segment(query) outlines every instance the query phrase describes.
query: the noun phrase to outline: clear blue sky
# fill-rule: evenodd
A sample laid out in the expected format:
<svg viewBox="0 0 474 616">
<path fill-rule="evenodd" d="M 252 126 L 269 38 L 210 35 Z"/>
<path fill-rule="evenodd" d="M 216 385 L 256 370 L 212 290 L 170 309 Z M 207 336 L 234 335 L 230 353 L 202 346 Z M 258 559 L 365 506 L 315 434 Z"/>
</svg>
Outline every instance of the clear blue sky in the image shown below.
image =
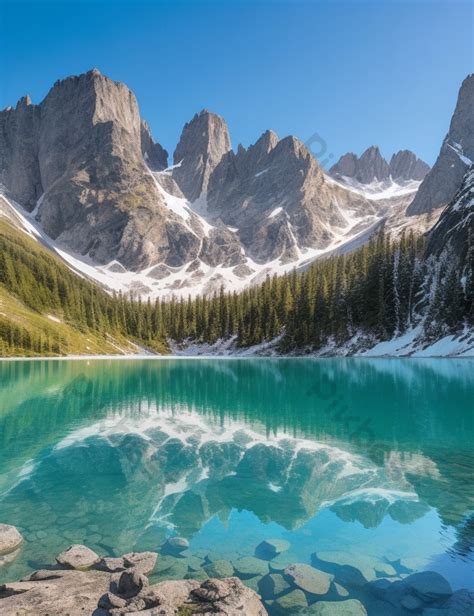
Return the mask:
<svg viewBox="0 0 474 616">
<path fill-rule="evenodd" d="M 291 133 L 306 141 L 315 132 L 325 140 L 332 161 L 348 150 L 360 153 L 370 144 L 378 144 L 386 157 L 400 148 L 410 148 L 430 163 L 434 161 L 451 116 L 462 79 L 473 70 L 473 4 L 466 0 L 264 0 L 153 0 L 28 0 L 0 0 L 0 108 L 16 103 L 17 99 L 28 92 L 36 103 L 44 97 L 55 80 L 96 67 L 112 78 L 124 82 L 137 94 L 142 114 L 151 126 L 155 138 L 172 153 L 184 123 L 203 107 L 223 115 L 229 124 L 233 145 L 253 143 L 264 130 L 272 127 L 281 137 Z"/>
</svg>

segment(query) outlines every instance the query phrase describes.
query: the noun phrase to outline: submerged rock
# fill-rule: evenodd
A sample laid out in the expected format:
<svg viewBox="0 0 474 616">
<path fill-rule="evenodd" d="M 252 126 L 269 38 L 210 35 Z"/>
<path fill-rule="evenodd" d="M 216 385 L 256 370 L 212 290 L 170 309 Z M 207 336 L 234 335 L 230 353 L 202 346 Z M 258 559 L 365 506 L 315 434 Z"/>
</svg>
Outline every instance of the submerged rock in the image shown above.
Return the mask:
<svg viewBox="0 0 474 616">
<path fill-rule="evenodd" d="M 281 574 L 269 574 L 260 579 L 259 586 L 258 586 L 261 596 L 265 599 L 273 599 L 277 597 L 290 589 L 290 585 L 284 578 Z"/>
<path fill-rule="evenodd" d="M 297 563 L 286 568 L 284 572 L 286 577 L 290 579 L 293 583 L 305 592 L 317 595 L 324 595 L 328 593 L 331 582 L 334 578 L 334 576 L 319 570 L 309 565 Z"/>
<path fill-rule="evenodd" d="M 23 541 L 23 537 L 22 536 L 15 526 L 6 524 L 0 524 L 0 555 L 8 554 L 15 551 Z"/>
<path fill-rule="evenodd" d="M 300 614 L 303 609 L 308 607 L 308 603 L 305 595 L 302 590 L 296 589 L 285 595 L 284 595 L 274 601 L 273 606 L 275 613 L 279 615 L 294 614 Z"/>
<path fill-rule="evenodd" d="M 219 578 L 232 576 L 234 573 L 234 567 L 229 561 L 220 559 L 222 560 L 217 560 L 204 567 L 205 570 L 209 575 L 211 577 Z"/>
<path fill-rule="evenodd" d="M 367 616 L 367 611 L 360 601 L 353 599 L 348 600 L 331 602 L 321 601 L 300 612 L 301 616 Z"/>
<path fill-rule="evenodd" d="M 287 551 L 290 547 L 290 543 L 288 541 L 280 539 L 266 539 L 260 543 L 257 547 L 255 551 L 255 555 L 259 558 L 270 560 L 274 558 L 283 552 Z"/>
<path fill-rule="evenodd" d="M 428 602 L 445 599 L 452 595 L 452 590 L 450 585 L 446 579 L 438 573 L 431 571 L 426 571 L 424 572 L 416 573 L 408 577 L 404 580 L 404 584 L 407 584 L 415 595 L 424 601 Z"/>
<path fill-rule="evenodd" d="M 89 569 L 100 562 L 100 558 L 93 550 L 83 545 L 77 544 L 73 544 L 66 550 L 58 555 L 56 558 L 57 563 L 63 566 L 80 570 L 85 570 Z"/>
<path fill-rule="evenodd" d="M 189 541 L 182 537 L 170 537 L 166 542 L 162 550 L 164 554 L 178 555 L 189 548 Z"/>
<path fill-rule="evenodd" d="M 233 563 L 235 570 L 240 577 L 245 578 L 250 578 L 258 575 L 262 576 L 268 574 L 268 564 L 264 561 L 254 557 L 249 556 L 240 558 Z"/>
</svg>

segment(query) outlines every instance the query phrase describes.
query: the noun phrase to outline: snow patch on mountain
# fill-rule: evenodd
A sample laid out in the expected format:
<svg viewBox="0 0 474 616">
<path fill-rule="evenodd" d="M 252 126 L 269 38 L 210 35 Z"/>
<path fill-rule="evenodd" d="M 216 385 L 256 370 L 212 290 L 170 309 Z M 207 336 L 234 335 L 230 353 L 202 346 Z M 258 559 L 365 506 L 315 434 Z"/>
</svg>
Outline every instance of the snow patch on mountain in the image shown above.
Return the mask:
<svg viewBox="0 0 474 616">
<path fill-rule="evenodd" d="M 374 180 L 369 183 L 362 183 L 353 178 L 343 176 L 338 180 L 326 174 L 326 180 L 329 182 L 350 190 L 363 196 L 368 199 L 377 201 L 385 199 L 392 199 L 398 197 L 404 197 L 410 195 L 414 195 L 417 191 L 422 181 L 412 180 L 395 182 L 392 178 L 385 180 Z"/>
</svg>

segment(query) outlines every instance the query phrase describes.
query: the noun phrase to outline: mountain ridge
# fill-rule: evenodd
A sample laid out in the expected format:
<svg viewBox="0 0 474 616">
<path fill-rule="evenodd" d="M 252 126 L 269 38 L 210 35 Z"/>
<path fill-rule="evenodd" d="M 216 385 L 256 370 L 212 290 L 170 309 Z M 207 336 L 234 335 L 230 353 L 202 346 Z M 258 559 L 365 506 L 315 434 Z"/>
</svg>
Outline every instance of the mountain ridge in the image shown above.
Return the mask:
<svg viewBox="0 0 474 616">
<path fill-rule="evenodd" d="M 330 175 L 338 179 L 352 178 L 363 184 L 369 184 L 375 181 L 391 180 L 395 181 L 408 181 L 412 180 L 419 181 L 423 180 L 429 170 L 429 165 L 419 158 L 410 150 L 401 150 L 393 154 L 389 162 L 381 155 L 379 147 L 374 145 L 366 149 L 359 158 L 353 151 L 343 155 L 329 170 Z"/>
<path fill-rule="evenodd" d="M 223 117 L 204 109 L 187 122 L 174 152 L 172 165 L 168 167 L 168 153 L 153 138 L 146 122 L 141 118 L 136 98 L 126 85 L 114 81 L 95 70 L 58 81 L 40 104 L 34 106 L 26 96 L 15 107 L 0 112 L 0 181 L 7 206 L 36 229 L 35 233 L 75 268 L 110 288 L 149 297 L 212 294 L 221 288 L 240 290 L 265 278 L 269 274 L 289 272 L 335 250 L 343 252 L 368 239 L 382 223 L 398 234 L 403 227 L 425 231 L 435 221 L 424 215 L 406 218 L 405 211 L 418 187 L 419 180 L 405 179 L 418 174 L 425 164 L 408 151 L 398 152 L 388 164 L 374 145 L 361 156 L 364 169 L 362 180 L 381 179 L 367 183 L 325 172 L 302 141 L 293 136 L 280 137 L 268 129 L 251 146 L 232 149 L 229 130 Z M 385 178 L 390 167 L 399 181 Z"/>
</svg>

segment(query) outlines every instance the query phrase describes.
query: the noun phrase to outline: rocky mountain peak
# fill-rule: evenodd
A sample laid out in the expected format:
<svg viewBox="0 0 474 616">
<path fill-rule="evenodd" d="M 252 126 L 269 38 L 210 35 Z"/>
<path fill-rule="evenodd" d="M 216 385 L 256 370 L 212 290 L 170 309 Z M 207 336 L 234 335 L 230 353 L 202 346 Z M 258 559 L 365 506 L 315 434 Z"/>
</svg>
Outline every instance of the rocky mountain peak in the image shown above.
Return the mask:
<svg viewBox="0 0 474 616">
<path fill-rule="evenodd" d="M 16 107 L 17 110 L 21 108 L 27 107 L 33 104 L 29 95 L 25 95 L 18 100 Z"/>
<path fill-rule="evenodd" d="M 375 180 L 383 180 L 388 178 L 389 174 L 389 166 L 386 160 L 382 156 L 378 146 L 371 146 L 360 156 L 357 177 L 358 180 L 363 183 L 369 183 Z"/>
<path fill-rule="evenodd" d="M 344 155 L 338 161 L 329 171 L 332 176 L 338 178 L 352 178 L 363 184 L 369 184 L 374 181 L 392 180 L 397 181 L 422 180 L 429 170 L 429 166 L 412 152 L 408 150 L 402 150 L 392 155 L 389 164 L 382 155 L 378 146 L 369 146 L 360 157 L 351 152 Z"/>
<path fill-rule="evenodd" d="M 392 155 L 390 162 L 390 174 L 393 180 L 414 180 L 421 181 L 429 171 L 429 165 L 420 159 L 410 150 L 400 150 L 400 151 Z"/>
<path fill-rule="evenodd" d="M 262 150 L 266 151 L 267 153 L 271 151 L 277 144 L 279 140 L 278 135 L 272 130 L 268 129 L 263 133 L 257 141 L 252 147 L 257 147 Z"/>
<path fill-rule="evenodd" d="M 424 179 L 414 199 L 408 208 L 407 213 L 411 215 L 423 214 L 447 205 L 453 198 L 460 187 L 467 170 L 474 159 L 474 74 L 470 74 L 462 83 L 448 132 L 443 142 L 436 162 Z"/>
<path fill-rule="evenodd" d="M 330 170 L 330 174 L 337 178 L 344 177 L 352 178 L 363 184 L 368 184 L 376 180 L 381 180 L 388 179 L 390 173 L 388 164 L 381 154 L 378 146 L 373 145 L 366 149 L 359 158 L 353 153 L 349 153 L 342 156 L 339 160 Z"/>
<path fill-rule="evenodd" d="M 231 143 L 227 124 L 221 116 L 203 109 L 201 112 L 195 115 L 191 121 L 185 124 L 180 139 L 173 156 L 174 164 L 178 166 L 173 170 L 173 178 L 177 183 L 184 195 L 191 201 L 196 200 L 202 193 L 207 191 L 210 175 L 224 155 L 231 150 Z"/>
<path fill-rule="evenodd" d="M 0 113 L 0 179 L 15 200 L 31 211 L 38 205 L 36 216 L 46 234 L 80 254 L 86 254 L 99 263 L 107 263 L 117 258 L 125 267 L 142 267 L 159 258 L 166 259 L 171 248 L 168 241 L 165 204 L 159 190 L 143 161 L 145 152 L 152 152 L 158 160 L 165 164 L 162 147 L 154 143 L 141 120 L 135 95 L 123 84 L 112 80 L 94 70 L 58 81 L 39 105 L 22 105 L 13 111 Z"/>
</svg>

